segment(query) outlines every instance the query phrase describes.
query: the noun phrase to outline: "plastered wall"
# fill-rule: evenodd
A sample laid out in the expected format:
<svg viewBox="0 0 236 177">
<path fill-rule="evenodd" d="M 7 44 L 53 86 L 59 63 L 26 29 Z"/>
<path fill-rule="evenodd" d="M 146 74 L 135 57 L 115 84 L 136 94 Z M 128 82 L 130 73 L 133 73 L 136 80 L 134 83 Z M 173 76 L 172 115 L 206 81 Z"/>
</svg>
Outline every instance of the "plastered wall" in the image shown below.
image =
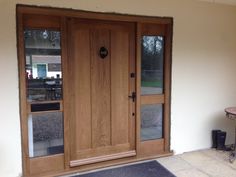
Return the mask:
<svg viewBox="0 0 236 177">
<path fill-rule="evenodd" d="M 127 0 L 123 1 L 111 0 L 99 0 L 95 1 L 81 0 L 0 0 L 0 20 L 1 24 L 0 31 L 0 105 L 0 176 L 5 177 L 13 177 L 20 176 L 22 171 L 20 123 L 19 112 L 18 75 L 17 60 L 15 8 L 17 3 L 24 4 L 69 8 L 103 12 L 116 12 L 120 13 L 157 16 L 168 16 L 174 18 L 173 52 L 172 75 L 171 145 L 171 149 L 176 153 L 181 153 L 194 150 L 209 148 L 211 144 L 211 139 L 210 134 L 212 129 L 219 128 L 227 131 L 228 135 L 227 139 L 227 143 L 233 143 L 234 123 L 226 118 L 223 109 L 228 106 L 236 106 L 236 84 L 235 80 L 236 72 L 236 6 L 221 5 L 213 3 L 193 1 L 194 0 Z"/>
</svg>

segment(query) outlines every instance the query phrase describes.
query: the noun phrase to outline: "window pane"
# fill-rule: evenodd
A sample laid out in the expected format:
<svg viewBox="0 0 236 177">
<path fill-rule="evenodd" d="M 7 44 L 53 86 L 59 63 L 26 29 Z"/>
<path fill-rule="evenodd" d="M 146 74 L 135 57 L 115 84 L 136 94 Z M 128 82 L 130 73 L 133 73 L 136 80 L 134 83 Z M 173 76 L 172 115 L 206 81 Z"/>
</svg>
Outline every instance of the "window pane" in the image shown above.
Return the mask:
<svg viewBox="0 0 236 177">
<path fill-rule="evenodd" d="M 143 36 L 142 41 L 142 46 L 141 61 L 142 59 L 141 68 L 141 93 L 142 95 L 155 94 L 162 94 L 163 92 L 163 60 L 164 38 L 161 36 Z"/>
<path fill-rule="evenodd" d="M 54 100 L 58 100 L 62 99 L 62 92 L 61 88 L 62 84 L 61 59 L 60 35 L 60 31 L 40 30 L 25 30 L 24 34 L 25 36 L 26 71 L 27 85 L 27 95 L 28 101 L 35 101 Z"/>
<path fill-rule="evenodd" d="M 56 154 L 65 152 L 64 151 L 63 140 L 63 117 L 61 112 L 54 112 L 50 113 L 45 113 L 29 115 L 28 123 L 29 143 L 29 155 L 30 157 L 34 157 L 50 155 Z"/>
<path fill-rule="evenodd" d="M 161 104 L 156 104 L 154 105 L 142 105 L 141 108 L 141 141 L 150 140 L 159 139 L 163 137 L 163 105 Z"/>
</svg>

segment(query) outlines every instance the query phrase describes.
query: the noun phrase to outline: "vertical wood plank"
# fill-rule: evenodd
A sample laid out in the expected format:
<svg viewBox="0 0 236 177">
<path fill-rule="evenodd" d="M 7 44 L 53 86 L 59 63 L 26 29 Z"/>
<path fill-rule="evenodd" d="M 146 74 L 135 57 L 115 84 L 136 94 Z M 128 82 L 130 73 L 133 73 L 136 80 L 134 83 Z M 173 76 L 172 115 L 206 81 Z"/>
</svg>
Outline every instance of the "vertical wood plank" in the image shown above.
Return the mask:
<svg viewBox="0 0 236 177">
<path fill-rule="evenodd" d="M 74 20 L 70 18 L 68 20 L 67 27 L 67 31 L 68 39 L 67 43 L 68 53 L 68 60 L 66 61 L 67 65 L 66 64 L 67 68 L 63 71 L 64 73 L 64 85 L 65 83 L 64 92 L 64 104 L 68 104 L 63 106 L 69 109 L 65 109 L 64 114 L 68 119 L 69 128 L 68 134 L 66 134 L 69 139 L 69 143 L 70 151 L 69 149 L 70 156 L 69 160 L 74 159 L 76 159 L 76 143 L 75 139 L 76 135 L 75 131 L 76 127 L 75 120 L 76 122 L 75 113 L 75 101 L 74 96 L 75 96 L 74 92 L 75 84 L 74 86 L 75 80 L 75 76 L 73 68 L 75 62 L 74 53 L 74 44 L 73 40 L 74 36 L 74 27 L 73 29 L 74 24 Z"/>
<path fill-rule="evenodd" d="M 114 30 L 111 34 L 111 91 L 111 103 L 112 111 L 111 115 L 112 121 L 112 145 L 122 144 L 130 142 L 128 137 L 129 133 L 129 97 L 128 99 L 129 91 L 129 33 L 126 31 L 118 31 Z"/>
<path fill-rule="evenodd" d="M 70 114 L 69 107 L 70 99 L 66 99 L 66 98 L 70 98 L 69 91 L 70 93 L 70 89 L 68 88 L 67 87 L 69 83 L 69 76 L 67 71 L 69 70 L 68 65 L 68 59 L 67 42 L 68 38 L 67 31 L 67 25 L 66 20 L 68 20 L 64 17 L 61 17 L 61 51 L 62 71 L 62 75 L 63 83 L 62 88 L 63 86 L 62 92 L 63 90 L 63 108 L 64 112 L 63 116 L 64 122 L 64 155 L 64 167 L 67 169 L 69 169 L 70 153 L 70 139 L 69 128 Z"/>
<path fill-rule="evenodd" d="M 85 26 L 79 23 L 76 23 L 77 20 L 71 19 L 68 26 L 69 41 L 68 44 L 69 53 L 68 62 L 68 73 L 67 90 L 69 96 L 66 99 L 69 106 L 68 108 L 69 124 L 70 132 L 69 136 L 70 140 L 70 160 L 77 159 L 77 152 L 82 150 L 91 148 L 91 141 L 92 137 L 91 130 L 91 100 L 90 67 L 90 44 L 89 29 Z"/>
<path fill-rule="evenodd" d="M 140 115 L 141 107 L 141 27 L 142 27 L 140 23 L 137 23 L 136 42 L 136 96 L 137 94 L 136 99 L 136 146 L 137 154 L 139 155 L 141 152 L 141 140 L 140 136 L 141 128 L 141 113 Z"/>
<path fill-rule="evenodd" d="M 130 115 L 129 123 L 130 127 L 129 128 L 129 140 L 131 148 L 132 149 L 136 149 L 136 127 L 136 105 L 137 99 L 136 80 L 137 73 L 136 68 L 136 55 L 135 51 L 136 45 L 135 47 L 136 35 L 136 28 L 135 24 L 130 24 L 129 27 L 129 77 L 128 75 L 129 81 L 129 93 L 131 96 L 132 92 L 135 92 L 136 94 L 136 98 L 135 102 L 131 101 L 129 101 L 129 117 Z M 135 75 L 135 77 L 131 77 L 130 73 L 134 73 Z"/>
<path fill-rule="evenodd" d="M 74 65 L 75 79 L 75 102 L 76 110 L 75 108 L 76 126 L 76 140 L 75 138 L 76 143 L 77 151 L 80 150 L 87 149 L 91 148 L 91 102 L 90 88 L 91 90 L 90 77 L 90 38 L 89 33 L 90 35 L 89 29 L 84 29 L 79 26 L 74 32 L 74 50 L 75 56 L 74 54 L 75 61 Z"/>
<path fill-rule="evenodd" d="M 110 102 L 110 97 L 111 93 L 110 88 L 110 50 L 110 31 L 107 29 L 92 29 L 91 32 L 91 83 L 92 91 L 91 96 L 92 94 L 92 136 L 93 148 L 111 145 L 111 140 L 110 136 L 111 132 L 111 120 L 110 115 L 111 111 Z M 100 47 L 104 47 L 103 46 L 107 48 L 109 54 L 106 58 L 102 59 L 99 54 Z"/>
</svg>

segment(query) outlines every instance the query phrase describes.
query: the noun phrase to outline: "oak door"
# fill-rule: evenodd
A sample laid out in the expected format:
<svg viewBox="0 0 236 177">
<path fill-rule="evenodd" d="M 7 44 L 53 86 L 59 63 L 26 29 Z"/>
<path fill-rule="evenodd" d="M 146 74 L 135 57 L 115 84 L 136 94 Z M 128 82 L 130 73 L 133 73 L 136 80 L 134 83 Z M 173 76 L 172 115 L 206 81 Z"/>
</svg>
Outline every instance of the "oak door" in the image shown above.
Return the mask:
<svg viewBox="0 0 236 177">
<path fill-rule="evenodd" d="M 135 91 L 135 78 L 133 73 L 135 72 L 135 28 L 134 24 L 130 23 L 85 20 L 75 19 L 68 19 L 68 51 L 69 55 L 68 62 L 68 77 L 69 83 L 67 89 L 70 95 L 67 99 L 66 104 L 69 104 L 70 126 L 70 143 L 70 166 L 75 166 L 93 163 L 136 155 L 135 146 L 135 98 L 130 97 Z"/>
</svg>

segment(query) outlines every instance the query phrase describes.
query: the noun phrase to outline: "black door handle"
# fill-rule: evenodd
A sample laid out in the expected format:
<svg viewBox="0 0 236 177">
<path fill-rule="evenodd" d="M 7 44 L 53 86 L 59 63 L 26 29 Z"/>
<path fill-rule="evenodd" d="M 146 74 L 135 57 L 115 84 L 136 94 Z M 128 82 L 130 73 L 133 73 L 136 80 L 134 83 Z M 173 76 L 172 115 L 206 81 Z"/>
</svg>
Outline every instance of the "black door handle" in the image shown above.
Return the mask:
<svg viewBox="0 0 236 177">
<path fill-rule="evenodd" d="M 128 96 L 128 97 L 132 99 L 133 102 L 135 102 L 136 94 L 135 92 L 132 92 L 132 95 Z"/>
</svg>

